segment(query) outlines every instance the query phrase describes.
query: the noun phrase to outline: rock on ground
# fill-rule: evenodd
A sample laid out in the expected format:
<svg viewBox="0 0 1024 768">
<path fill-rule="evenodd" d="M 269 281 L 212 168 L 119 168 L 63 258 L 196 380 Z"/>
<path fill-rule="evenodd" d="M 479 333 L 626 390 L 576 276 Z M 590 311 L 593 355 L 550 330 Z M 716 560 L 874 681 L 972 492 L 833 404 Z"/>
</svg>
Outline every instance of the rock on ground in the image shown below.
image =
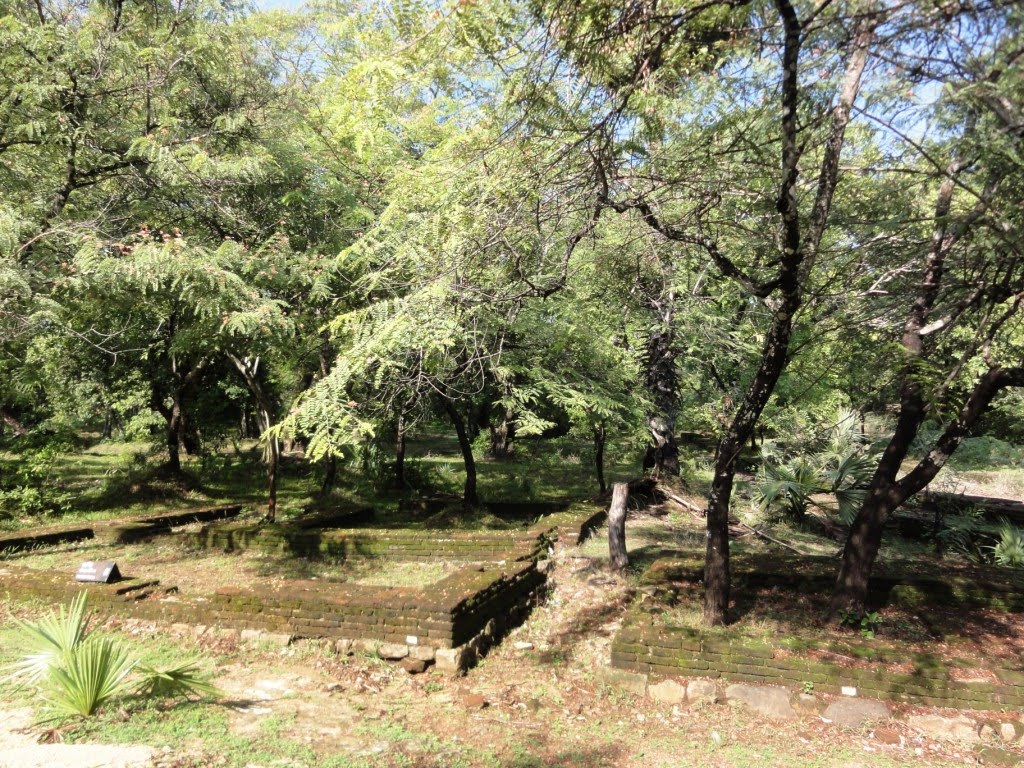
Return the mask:
<svg viewBox="0 0 1024 768">
<path fill-rule="evenodd" d="M 906 722 L 910 727 L 928 737 L 939 740 L 956 741 L 968 743 L 977 743 L 980 739 L 977 726 L 973 720 L 964 716 L 949 717 L 935 714 L 917 714 L 909 717 Z"/>
<path fill-rule="evenodd" d="M 977 750 L 977 757 L 982 765 L 1001 766 L 1005 768 L 1014 768 L 1021 765 L 1023 761 L 1020 756 L 1010 751 L 994 747 L 983 747 Z"/>
<path fill-rule="evenodd" d="M 643 674 L 630 672 L 609 666 L 603 666 L 596 669 L 597 676 L 600 681 L 606 684 L 629 692 L 639 696 L 645 695 L 647 686 L 647 676 Z"/>
<path fill-rule="evenodd" d="M 648 685 L 647 690 L 648 696 L 655 700 L 665 704 L 669 704 L 673 705 L 683 703 L 686 699 L 686 695 L 687 691 L 686 687 L 673 680 L 665 680 L 659 683 Z"/>
<path fill-rule="evenodd" d="M 715 682 L 709 680 L 698 679 L 690 680 L 687 684 L 686 693 L 688 702 L 692 705 L 706 705 L 718 703 L 719 699 L 718 688 Z"/>
<path fill-rule="evenodd" d="M 790 694 L 786 689 L 767 686 L 753 686 L 738 684 L 727 686 L 726 693 L 726 699 L 731 706 L 737 704 L 745 706 L 758 713 L 777 719 L 794 719 L 798 717 L 790 702 Z"/>
<path fill-rule="evenodd" d="M 847 698 L 837 700 L 829 704 L 822 713 L 822 717 L 840 726 L 858 729 L 869 723 L 885 720 L 889 718 L 890 714 L 888 707 L 880 701 Z"/>
</svg>

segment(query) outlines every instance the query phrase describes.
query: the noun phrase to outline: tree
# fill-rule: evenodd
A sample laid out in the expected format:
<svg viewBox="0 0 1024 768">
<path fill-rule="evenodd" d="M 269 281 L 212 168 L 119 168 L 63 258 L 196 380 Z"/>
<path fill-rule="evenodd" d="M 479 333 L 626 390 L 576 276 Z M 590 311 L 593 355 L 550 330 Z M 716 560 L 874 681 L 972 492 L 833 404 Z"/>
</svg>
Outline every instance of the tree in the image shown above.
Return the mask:
<svg viewBox="0 0 1024 768">
<path fill-rule="evenodd" d="M 1021 227 L 1019 200 L 1024 168 L 1019 163 L 1022 84 L 1016 65 L 1023 54 L 1018 45 L 1021 19 L 1019 9 L 998 7 L 963 13 L 953 56 L 933 58 L 910 52 L 897 62 L 907 78 L 948 83 L 935 109 L 945 126 L 938 137 L 919 141 L 905 137 L 923 166 L 919 197 L 930 202 L 931 210 L 922 213 L 930 228 L 908 244 L 903 267 L 872 276 L 871 297 L 890 301 L 893 356 L 896 360 L 897 414 L 895 428 L 878 462 L 863 503 L 847 538 L 832 600 L 832 610 L 863 611 L 870 574 L 881 543 L 883 525 L 895 509 L 929 485 L 1001 391 L 1024 385 L 1019 327 L 1024 293 L 1024 252 L 1015 233 Z M 909 471 L 902 468 L 923 423 L 930 416 L 945 419 L 945 429 Z"/>
</svg>

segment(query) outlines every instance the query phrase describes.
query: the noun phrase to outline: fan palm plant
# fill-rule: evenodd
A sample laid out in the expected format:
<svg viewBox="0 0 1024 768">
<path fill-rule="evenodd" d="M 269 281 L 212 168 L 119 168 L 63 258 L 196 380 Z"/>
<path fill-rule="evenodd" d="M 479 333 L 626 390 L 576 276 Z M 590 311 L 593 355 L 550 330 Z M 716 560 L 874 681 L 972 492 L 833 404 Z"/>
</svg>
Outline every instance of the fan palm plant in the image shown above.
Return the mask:
<svg viewBox="0 0 1024 768">
<path fill-rule="evenodd" d="M 6 682 L 37 687 L 52 717 L 76 716 L 87 717 L 115 697 L 133 692 L 141 695 L 165 697 L 194 694 L 213 696 L 219 694 L 217 690 L 201 673 L 195 662 L 187 662 L 163 669 L 140 663 L 116 640 L 91 634 L 89 630 L 90 615 L 86 608 L 86 592 L 80 592 L 71 603 L 35 622 L 17 621 L 16 625 L 21 631 L 22 656 L 12 667 Z M 131 679 L 132 672 L 137 672 L 136 679 Z"/>
<path fill-rule="evenodd" d="M 52 612 L 36 622 L 27 622 L 15 619 L 15 625 L 21 631 L 23 656 L 13 665 L 8 681 L 28 685 L 37 684 L 47 676 L 51 669 L 60 666 L 76 652 L 88 636 L 89 615 L 86 609 L 86 592 L 80 592 L 67 607 L 61 605 L 58 612 Z"/>
<path fill-rule="evenodd" d="M 56 718 L 64 715 L 88 717 L 95 713 L 98 708 L 114 697 L 128 692 L 131 686 L 127 679 L 137 662 L 130 657 L 126 649 L 115 641 L 108 638 L 90 637 L 79 646 L 76 651 L 63 659 L 61 664 L 50 669 L 49 683 L 42 694 Z"/>
<path fill-rule="evenodd" d="M 827 452 L 807 457 L 799 457 L 788 462 L 765 465 L 755 489 L 755 497 L 762 511 L 777 507 L 785 516 L 798 522 L 803 522 L 810 505 L 820 506 L 813 501 L 814 495 L 829 494 L 835 497 L 837 504 L 836 513 L 841 523 L 848 524 L 853 520 L 863 500 L 867 483 L 874 469 L 874 461 L 868 456 L 855 451 L 845 454 Z"/>
<path fill-rule="evenodd" d="M 992 548 L 992 559 L 998 565 L 1004 567 L 1013 567 L 1018 568 L 1024 566 L 1024 531 L 1014 526 L 1004 519 L 1001 522 L 999 530 L 999 540 Z"/>
</svg>

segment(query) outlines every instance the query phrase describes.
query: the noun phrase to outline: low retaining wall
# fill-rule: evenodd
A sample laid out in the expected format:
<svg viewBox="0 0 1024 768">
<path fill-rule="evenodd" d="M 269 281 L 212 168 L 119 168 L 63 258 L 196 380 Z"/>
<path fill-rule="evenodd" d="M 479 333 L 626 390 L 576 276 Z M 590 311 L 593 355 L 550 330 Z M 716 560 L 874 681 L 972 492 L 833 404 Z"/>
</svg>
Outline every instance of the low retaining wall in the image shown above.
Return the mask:
<svg viewBox="0 0 1024 768">
<path fill-rule="evenodd" d="M 164 532 L 175 526 L 226 519 L 238 516 L 242 509 L 242 505 L 223 505 L 211 507 L 183 510 L 167 513 L 161 513 L 121 520 L 115 520 L 31 530 L 0 536 L 0 553 L 25 551 L 47 546 L 97 538 L 110 543 L 127 543 Z"/>
<path fill-rule="evenodd" d="M 56 544 L 69 543 L 90 539 L 94 537 L 94 531 L 92 527 L 72 527 L 68 526 L 45 531 L 37 531 L 30 533 L 20 533 L 0 536 L 0 553 L 25 551 Z"/>
<path fill-rule="evenodd" d="M 79 584 L 66 574 L 10 566 L 0 567 L 0 596 L 38 597 L 57 602 L 67 601 L 82 590 L 88 592 L 90 605 L 110 613 L 161 622 L 214 626 L 242 631 L 266 632 L 298 637 L 370 642 L 385 658 L 402 658 L 408 655 L 425 661 L 444 660 L 450 670 L 464 669 L 493 642 L 525 618 L 547 578 L 532 560 L 501 566 L 464 569 L 424 589 L 382 588 L 298 580 L 275 586 L 225 587 L 205 596 L 186 596 L 153 580 L 128 579 L 114 584 Z"/>
<path fill-rule="evenodd" d="M 340 560 L 362 558 L 385 557 L 398 560 L 421 560 L 444 559 L 475 562 L 505 559 L 515 548 L 517 557 L 530 557 L 537 537 L 524 536 L 521 531 L 488 533 L 452 531 L 437 532 L 361 529 L 342 529 L 320 530 L 294 527 L 287 524 L 260 525 L 250 524 L 220 525 L 208 526 L 188 538 L 190 542 L 201 547 L 231 551 L 252 549 L 270 553 L 286 553 L 303 557 L 328 557 Z"/>
<path fill-rule="evenodd" d="M 485 562 L 507 560 L 537 559 L 554 540 L 577 545 L 604 519 L 607 510 L 589 505 L 576 505 L 564 510 L 545 515 L 528 528 L 505 531 L 420 530 L 353 528 L 314 529 L 305 524 L 266 524 L 234 523 L 209 525 L 188 538 L 196 546 L 227 551 L 254 549 L 270 553 L 284 553 L 305 557 L 327 557 L 340 560 L 381 557 L 413 561 L 441 559 L 469 562 Z"/>
<path fill-rule="evenodd" d="M 525 619 L 547 579 L 538 561 L 556 539 L 576 544 L 603 518 L 604 510 L 588 505 L 580 505 L 542 518 L 525 530 L 492 532 L 434 532 L 360 529 L 319 531 L 295 526 L 221 524 L 205 527 L 195 538 L 208 546 L 230 549 L 277 548 L 297 554 L 386 557 L 397 560 L 446 559 L 486 562 L 484 566 L 468 566 L 422 589 L 377 587 L 301 579 L 220 589 L 208 595 L 182 595 L 174 588 L 154 581 L 126 580 L 112 585 L 76 583 L 72 574 L 37 570 L 0 563 L 0 597 L 38 597 L 61 602 L 86 589 L 92 604 L 106 611 L 152 621 L 209 626 L 256 636 L 265 633 L 306 638 L 330 638 L 350 646 L 354 641 L 378 651 L 384 658 L 411 658 L 453 671 L 464 670 L 506 632 Z M 134 522 L 122 524 L 122 532 L 131 533 Z"/>
<path fill-rule="evenodd" d="M 651 618 L 635 615 L 612 641 L 611 666 L 621 669 L 661 676 L 703 677 L 746 683 L 781 685 L 798 688 L 810 683 L 817 692 L 840 694 L 843 688 L 855 688 L 857 694 L 866 697 L 944 707 L 992 710 L 1024 707 L 1024 671 L 996 668 L 991 670 L 999 682 L 961 682 L 951 679 L 951 667 L 930 656 L 908 654 L 902 661 L 914 662 L 915 668 L 911 674 L 894 673 L 881 664 L 868 668 L 852 668 L 816 659 L 798 656 L 787 649 L 785 640 L 773 645 L 748 639 L 709 637 L 693 629 L 668 627 Z M 805 640 L 795 643 L 804 653 L 811 649 Z"/>
</svg>

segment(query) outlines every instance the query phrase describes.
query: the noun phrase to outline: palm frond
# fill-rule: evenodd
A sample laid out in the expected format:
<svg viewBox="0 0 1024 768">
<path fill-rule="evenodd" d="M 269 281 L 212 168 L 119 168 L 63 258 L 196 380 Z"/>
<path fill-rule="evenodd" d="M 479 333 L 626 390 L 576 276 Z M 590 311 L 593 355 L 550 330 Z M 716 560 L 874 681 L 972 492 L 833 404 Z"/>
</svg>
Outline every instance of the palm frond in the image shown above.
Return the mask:
<svg viewBox="0 0 1024 768">
<path fill-rule="evenodd" d="M 75 652 L 65 659 L 62 666 L 51 668 L 42 696 L 55 715 L 90 716 L 101 706 L 117 695 L 128 692 L 130 686 L 126 679 L 136 664 L 122 645 L 108 638 L 89 638 Z"/>
<path fill-rule="evenodd" d="M 214 697 L 222 695 L 219 690 L 202 672 L 197 662 L 189 661 L 167 668 L 161 669 L 141 663 L 137 668 L 141 678 L 137 686 L 138 692 L 145 696 L 163 697 L 184 696 L 192 694 Z"/>
<path fill-rule="evenodd" d="M 35 622 L 15 621 L 16 626 L 22 632 L 24 652 L 20 660 L 13 664 L 7 681 L 23 684 L 36 684 L 46 677 L 51 670 L 61 665 L 77 651 L 87 638 L 90 615 L 87 611 L 87 594 L 81 591 L 67 607 L 61 605 L 58 612 L 54 612 Z"/>
</svg>

